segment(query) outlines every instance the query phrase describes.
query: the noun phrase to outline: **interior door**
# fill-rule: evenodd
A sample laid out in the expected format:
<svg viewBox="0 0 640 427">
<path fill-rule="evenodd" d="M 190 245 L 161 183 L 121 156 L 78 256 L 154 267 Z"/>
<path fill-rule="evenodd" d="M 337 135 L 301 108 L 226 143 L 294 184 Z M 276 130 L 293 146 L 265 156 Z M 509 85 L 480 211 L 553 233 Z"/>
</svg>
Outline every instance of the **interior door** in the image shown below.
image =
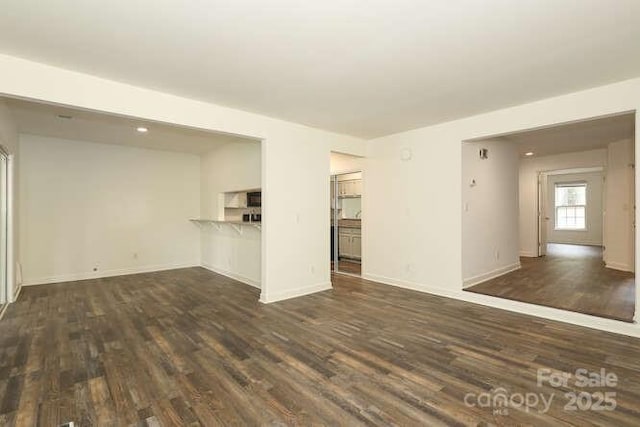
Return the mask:
<svg viewBox="0 0 640 427">
<path fill-rule="evenodd" d="M 546 256 L 547 240 L 547 230 L 549 218 L 547 214 L 547 198 L 546 194 L 547 182 L 547 175 L 540 173 L 538 177 L 537 193 L 538 193 L 537 211 L 538 219 L 538 256 Z"/>
<path fill-rule="evenodd" d="M 337 211 L 338 205 L 338 184 L 336 175 L 332 175 L 330 178 L 330 244 L 331 248 L 330 252 L 331 260 L 331 272 L 337 271 L 338 267 L 338 241 L 337 243 L 338 225 Z"/>
<path fill-rule="evenodd" d="M 636 262 L 636 226 L 636 193 L 635 189 L 636 179 L 636 170 L 635 166 L 630 166 L 628 169 L 629 189 L 630 187 L 629 196 L 629 205 L 630 207 L 629 212 L 631 217 L 629 219 L 631 227 L 631 233 L 630 252 L 631 254 L 630 263 L 633 272 L 635 272 Z"/>
<path fill-rule="evenodd" d="M 8 155 L 4 152 L 0 150 L 0 304 L 6 304 L 9 298 L 8 281 L 8 273 L 7 275 L 8 265 L 7 261 L 8 253 Z"/>
</svg>

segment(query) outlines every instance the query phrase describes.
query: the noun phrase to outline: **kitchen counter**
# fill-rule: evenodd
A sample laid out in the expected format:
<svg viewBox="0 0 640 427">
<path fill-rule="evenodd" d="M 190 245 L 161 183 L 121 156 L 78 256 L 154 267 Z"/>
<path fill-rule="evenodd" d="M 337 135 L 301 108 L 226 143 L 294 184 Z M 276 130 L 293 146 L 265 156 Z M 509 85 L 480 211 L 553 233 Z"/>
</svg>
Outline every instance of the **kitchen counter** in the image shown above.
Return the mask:
<svg viewBox="0 0 640 427">
<path fill-rule="evenodd" d="M 255 228 L 261 231 L 261 222 L 253 222 L 235 221 L 225 220 L 203 219 L 190 219 L 191 222 L 196 223 L 200 225 L 205 224 L 215 224 L 219 229 L 221 224 L 225 224 L 230 226 L 234 228 L 240 234 L 242 234 L 242 230 L 243 226 L 250 226 Z"/>
<path fill-rule="evenodd" d="M 339 219 L 338 222 L 338 227 L 341 228 L 355 228 L 360 229 L 361 227 L 361 220 L 359 219 Z"/>
<path fill-rule="evenodd" d="M 190 219 L 190 221 L 197 222 L 204 222 L 219 223 L 223 223 L 241 225 L 250 225 L 254 224 L 257 225 L 261 225 L 261 221 L 245 221 L 237 220 L 239 221 L 227 220 L 226 220 L 204 219 Z"/>
</svg>

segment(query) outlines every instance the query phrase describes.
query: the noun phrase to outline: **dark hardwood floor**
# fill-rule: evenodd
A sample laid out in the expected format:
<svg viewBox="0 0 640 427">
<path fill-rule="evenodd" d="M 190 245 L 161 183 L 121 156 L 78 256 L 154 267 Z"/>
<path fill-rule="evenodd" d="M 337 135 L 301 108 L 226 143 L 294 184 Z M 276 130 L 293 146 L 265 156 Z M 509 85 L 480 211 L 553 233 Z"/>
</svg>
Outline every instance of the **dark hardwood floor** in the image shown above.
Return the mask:
<svg viewBox="0 0 640 427">
<path fill-rule="evenodd" d="M 338 263 L 339 269 L 338 267 L 338 272 L 340 272 L 357 275 L 361 275 L 361 263 L 356 261 L 345 259 L 341 259 Z M 331 265 L 331 270 L 334 271 L 334 263 L 332 260 Z"/>
<path fill-rule="evenodd" d="M 25 288 L 0 323 L 0 426 L 54 426 L 70 420 L 82 426 L 173 425 L 541 425 L 597 425 L 638 426 L 640 421 L 640 340 L 383 285 L 335 274 L 333 290 L 268 305 L 258 303 L 259 290 L 201 269 L 195 268 Z M 617 387 L 584 389 L 571 382 L 558 388 L 536 384 L 536 370 L 546 368 L 556 372 L 574 373 L 577 368 L 615 373 L 619 379 Z M 548 413 L 537 412 L 543 408 L 507 407 L 508 414 L 494 413 L 493 408 L 476 406 L 473 398 L 502 390 L 506 393 L 542 393 L 553 400 Z M 617 406 L 614 411 L 566 410 L 566 393 L 574 391 L 615 391 Z"/>
<path fill-rule="evenodd" d="M 606 268 L 602 260 L 602 248 L 594 246 L 555 244 L 548 244 L 547 255 L 539 258 L 521 257 L 521 269 L 465 289 L 467 291 L 551 307 L 629 322 L 633 321 L 635 305 L 635 275 L 631 273 Z"/>
</svg>

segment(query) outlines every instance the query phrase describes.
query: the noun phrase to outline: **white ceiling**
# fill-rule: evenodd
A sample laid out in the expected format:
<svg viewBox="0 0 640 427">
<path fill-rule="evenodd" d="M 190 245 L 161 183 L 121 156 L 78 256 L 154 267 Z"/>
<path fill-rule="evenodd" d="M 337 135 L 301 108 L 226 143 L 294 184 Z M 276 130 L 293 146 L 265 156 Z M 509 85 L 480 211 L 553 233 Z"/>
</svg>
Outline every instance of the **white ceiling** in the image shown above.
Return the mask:
<svg viewBox="0 0 640 427">
<path fill-rule="evenodd" d="M 175 0 L 46 1 L 24 0 L 3 0 L 0 18 L 0 52 L 142 86 L 361 137 L 373 137 L 432 124 L 630 78 L 640 75 L 640 1 L 636 0 L 392 0 L 334 0 L 312 1 L 288 0 L 194 0 L 187 2 Z"/>
<path fill-rule="evenodd" d="M 16 122 L 19 132 L 29 134 L 100 143 L 123 145 L 162 150 L 202 154 L 212 150 L 224 144 L 252 140 L 245 138 L 152 122 L 147 122 L 130 118 L 113 116 L 94 112 L 12 99 L 4 99 L 5 104 L 9 107 Z M 142 134 L 135 130 L 140 126 L 147 127 L 149 132 Z M 71 118 L 60 118 L 66 116 Z"/>
<path fill-rule="evenodd" d="M 609 143 L 633 138 L 635 134 L 635 115 L 632 113 L 620 115 L 605 117 L 568 124 L 503 136 L 503 139 L 518 144 L 521 157 L 528 152 L 533 152 L 536 157 L 564 153 L 606 148 Z"/>
</svg>

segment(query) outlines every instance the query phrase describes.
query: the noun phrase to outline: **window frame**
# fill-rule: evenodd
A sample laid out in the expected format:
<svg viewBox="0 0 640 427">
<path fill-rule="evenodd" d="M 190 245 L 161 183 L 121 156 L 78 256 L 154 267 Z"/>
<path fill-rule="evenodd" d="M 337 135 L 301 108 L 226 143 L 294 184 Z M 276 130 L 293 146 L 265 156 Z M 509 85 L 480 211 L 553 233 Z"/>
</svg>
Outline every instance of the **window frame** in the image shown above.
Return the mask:
<svg viewBox="0 0 640 427">
<path fill-rule="evenodd" d="M 588 183 L 585 181 L 572 181 L 570 182 L 558 182 L 554 183 L 554 231 L 563 231 L 588 232 L 588 218 L 587 209 L 589 204 L 588 195 Z M 575 208 L 581 206 L 584 210 L 584 228 L 576 228 L 558 227 L 558 208 Z M 585 191 L 585 201 L 584 205 L 557 205 L 557 189 L 564 187 L 584 187 Z"/>
</svg>

